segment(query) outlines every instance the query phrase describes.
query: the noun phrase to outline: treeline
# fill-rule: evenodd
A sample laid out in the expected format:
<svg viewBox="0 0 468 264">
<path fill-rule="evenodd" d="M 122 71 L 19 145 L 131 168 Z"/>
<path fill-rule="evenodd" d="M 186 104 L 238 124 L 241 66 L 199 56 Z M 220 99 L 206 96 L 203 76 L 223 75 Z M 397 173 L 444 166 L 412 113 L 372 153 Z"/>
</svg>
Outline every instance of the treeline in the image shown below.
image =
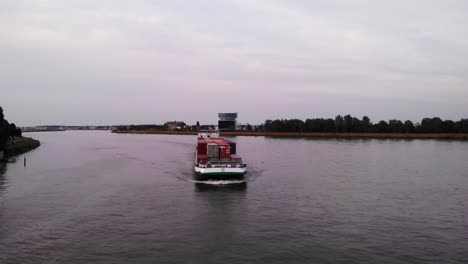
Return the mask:
<svg viewBox="0 0 468 264">
<path fill-rule="evenodd" d="M 339 115 L 333 119 L 315 118 L 303 120 L 297 119 L 286 119 L 266 120 L 264 124 L 256 125 L 252 125 L 248 124 L 239 126 L 238 129 L 242 131 L 265 132 L 311 132 L 334 133 L 468 133 L 468 119 L 462 119 L 458 121 L 444 120 L 438 117 L 428 118 L 423 118 L 420 122 L 414 123 L 409 120 L 403 121 L 394 119 L 387 121 L 380 121 L 374 124 L 367 115 L 361 119 L 348 115 L 343 116 Z M 165 131 L 188 131 L 211 130 L 215 129 L 215 125 L 201 125 L 198 121 L 196 125 L 188 125 L 184 122 L 178 121 L 168 122 L 163 125 L 152 124 L 144 125 L 123 125 L 115 127 L 117 131 L 142 131 L 146 130 Z"/>
<path fill-rule="evenodd" d="M 314 118 L 303 121 L 299 119 L 288 119 L 266 120 L 263 128 L 265 132 L 314 132 L 337 133 L 468 133 L 468 119 L 462 119 L 459 121 L 443 120 L 438 117 L 429 118 L 425 118 L 419 123 L 414 123 L 410 120 L 402 121 L 394 119 L 387 121 L 380 121 L 374 124 L 366 115 L 361 119 L 347 115 L 343 116 L 339 115 L 332 119 Z"/>
<path fill-rule="evenodd" d="M 182 122 L 181 126 L 175 127 L 171 127 L 170 124 L 159 125 L 155 124 L 135 125 L 122 125 L 116 126 L 116 130 L 119 131 L 143 131 L 147 130 L 164 131 L 174 130 L 181 131 L 190 131 L 209 130 L 213 130 L 216 128 L 215 125 L 201 125 L 197 122 L 199 124 L 195 125 L 186 125 L 186 124 Z"/>
<path fill-rule="evenodd" d="M 154 125 L 151 124 L 147 125 L 122 125 L 116 126 L 116 129 L 121 131 L 132 130 L 159 130 L 163 131 L 168 129 L 167 126 L 163 125 Z"/>
<path fill-rule="evenodd" d="M 21 136 L 22 133 L 20 128 L 17 128 L 15 124 L 13 123 L 10 124 L 4 117 L 3 109 L 0 105 L 0 150 L 3 150 L 5 145 L 9 139 L 10 139 L 15 136 Z"/>
</svg>

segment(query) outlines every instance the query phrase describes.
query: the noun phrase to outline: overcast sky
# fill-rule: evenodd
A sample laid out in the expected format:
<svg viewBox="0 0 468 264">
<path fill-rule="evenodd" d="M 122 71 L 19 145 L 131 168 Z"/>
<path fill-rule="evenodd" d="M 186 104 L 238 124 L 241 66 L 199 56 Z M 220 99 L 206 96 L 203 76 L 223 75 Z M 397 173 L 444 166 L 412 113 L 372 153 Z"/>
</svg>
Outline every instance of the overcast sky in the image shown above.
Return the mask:
<svg viewBox="0 0 468 264">
<path fill-rule="evenodd" d="M 8 120 L 21 125 L 66 124 L 119 124 L 162 123 L 168 120 L 182 120 L 188 122 L 217 123 L 217 112 L 238 111 L 240 123 L 259 123 L 267 119 L 284 118 L 333 117 L 338 114 L 367 115 L 374 121 L 393 118 L 417 121 L 426 116 L 438 116 L 444 119 L 468 118 L 468 1 L 441 0 L 381 1 L 370 0 L 316 1 L 233 0 L 179 1 L 83 1 L 37 1 L 3 0 L 0 4 L 0 103 Z"/>
</svg>

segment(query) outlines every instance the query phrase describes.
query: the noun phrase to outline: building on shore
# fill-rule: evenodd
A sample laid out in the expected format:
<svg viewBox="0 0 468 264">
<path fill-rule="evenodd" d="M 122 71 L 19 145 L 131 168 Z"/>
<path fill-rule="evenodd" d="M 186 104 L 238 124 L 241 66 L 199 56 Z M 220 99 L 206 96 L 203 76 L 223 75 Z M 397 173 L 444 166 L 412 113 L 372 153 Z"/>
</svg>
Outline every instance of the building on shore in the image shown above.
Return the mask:
<svg viewBox="0 0 468 264">
<path fill-rule="evenodd" d="M 185 128 L 186 124 L 185 122 L 179 121 L 169 121 L 164 124 L 166 125 L 168 130 L 181 130 Z"/>
<path fill-rule="evenodd" d="M 44 126 L 26 127 L 22 127 L 22 132 L 34 132 L 51 131 L 64 131 L 66 130 L 64 126 L 52 125 L 46 125 L 48 126 Z"/>
<path fill-rule="evenodd" d="M 237 121 L 238 113 L 218 113 L 219 120 L 218 123 L 218 127 L 219 131 L 233 131 L 237 130 Z"/>
</svg>

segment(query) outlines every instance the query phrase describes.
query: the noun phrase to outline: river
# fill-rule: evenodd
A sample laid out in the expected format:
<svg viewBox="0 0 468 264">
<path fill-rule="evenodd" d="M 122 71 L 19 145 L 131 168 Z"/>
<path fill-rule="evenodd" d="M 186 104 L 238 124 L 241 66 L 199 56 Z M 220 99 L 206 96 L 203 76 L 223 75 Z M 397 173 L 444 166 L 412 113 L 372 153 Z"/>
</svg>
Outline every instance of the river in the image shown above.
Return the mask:
<svg viewBox="0 0 468 264">
<path fill-rule="evenodd" d="M 25 134 L 41 141 L 42 147 L 16 158 L 16 162 L 0 165 L 0 263 L 312 263 L 468 263 L 468 141 L 433 140 L 319 139 L 252 137 L 234 137 L 238 151 L 248 165 L 249 172 L 244 183 L 219 185 L 195 183 L 192 178 L 193 154 L 196 136 L 112 134 L 106 131 L 67 131 Z"/>
</svg>

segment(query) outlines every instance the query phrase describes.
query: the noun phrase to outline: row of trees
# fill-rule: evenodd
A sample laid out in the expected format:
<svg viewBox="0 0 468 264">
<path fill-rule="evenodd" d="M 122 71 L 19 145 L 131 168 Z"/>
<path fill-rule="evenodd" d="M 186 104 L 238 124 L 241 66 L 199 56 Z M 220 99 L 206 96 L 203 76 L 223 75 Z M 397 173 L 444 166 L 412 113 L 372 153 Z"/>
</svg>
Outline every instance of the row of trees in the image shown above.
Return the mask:
<svg viewBox="0 0 468 264">
<path fill-rule="evenodd" d="M 17 128 L 15 124 L 13 123 L 10 124 L 4 117 L 3 109 L 0 105 L 0 150 L 3 150 L 5 145 L 8 140 L 15 136 L 21 136 L 22 132 L 21 133 L 21 129 Z"/>
<path fill-rule="evenodd" d="M 419 123 L 414 124 L 411 120 L 402 121 L 394 119 L 387 122 L 382 120 L 377 123 L 372 123 L 369 117 L 365 116 L 361 119 L 347 115 L 343 116 L 339 115 L 334 118 L 325 119 L 321 118 L 307 119 L 304 121 L 297 119 L 288 119 L 266 120 L 264 127 L 264 131 L 269 132 L 315 132 L 360 133 L 468 133 L 468 119 L 461 119 L 460 121 L 444 120 L 437 117 L 429 118 L 425 118 Z"/>
<path fill-rule="evenodd" d="M 215 125 L 202 125 L 201 126 L 198 120 L 196 125 L 188 125 L 184 122 L 168 122 L 163 125 L 152 124 L 140 125 L 124 125 L 118 126 L 115 128 L 119 131 L 136 130 L 147 130 L 166 131 L 170 130 L 185 131 L 190 131 L 209 130 L 213 130 L 215 129 Z"/>
<path fill-rule="evenodd" d="M 128 130 L 166 130 L 168 129 L 167 126 L 161 125 L 153 125 L 147 124 L 149 125 L 128 125 L 130 126 L 125 125 L 121 125 L 116 127 L 117 130 L 125 131 Z"/>
<path fill-rule="evenodd" d="M 348 115 L 343 116 L 339 115 L 333 119 L 315 118 L 303 120 L 297 119 L 286 119 L 266 120 L 264 124 L 253 126 L 249 124 L 239 127 L 243 131 L 276 132 L 313 132 L 336 133 L 468 133 L 468 119 L 462 119 L 458 121 L 447 120 L 443 120 L 437 117 L 421 119 L 421 122 L 415 123 L 409 120 L 403 121 L 394 119 L 387 121 L 380 121 L 374 124 L 367 115 L 361 119 Z M 183 122 L 169 122 L 163 125 L 141 125 L 119 126 L 116 128 L 121 131 L 130 130 L 153 130 L 166 131 L 170 130 L 187 131 L 195 131 L 211 129 L 215 129 L 215 125 L 201 125 L 198 121 L 196 125 L 187 125 Z"/>
</svg>

